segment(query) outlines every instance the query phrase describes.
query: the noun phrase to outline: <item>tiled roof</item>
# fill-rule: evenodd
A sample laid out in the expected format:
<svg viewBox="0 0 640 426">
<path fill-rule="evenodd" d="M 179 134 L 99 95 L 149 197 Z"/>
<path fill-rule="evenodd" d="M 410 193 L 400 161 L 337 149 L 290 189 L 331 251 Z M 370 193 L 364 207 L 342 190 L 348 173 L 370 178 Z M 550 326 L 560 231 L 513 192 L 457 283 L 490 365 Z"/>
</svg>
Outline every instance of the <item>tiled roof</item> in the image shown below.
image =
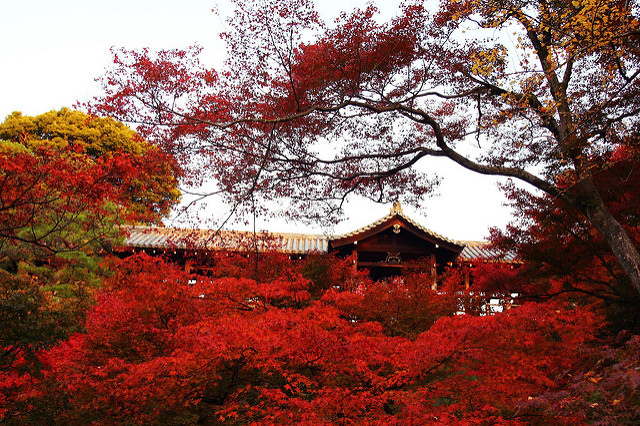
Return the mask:
<svg viewBox="0 0 640 426">
<path fill-rule="evenodd" d="M 128 236 L 123 246 L 131 248 L 169 250 L 173 249 L 250 251 L 257 249 L 262 251 L 270 249 L 292 254 L 305 254 L 313 252 L 327 253 L 330 242 L 351 237 L 368 231 L 384 223 L 397 215 L 423 232 L 432 237 L 464 248 L 458 257 L 459 261 L 468 261 L 481 260 L 486 261 L 497 260 L 511 262 L 515 261 L 515 254 L 511 253 L 504 255 L 493 249 L 489 249 L 489 243 L 482 241 L 459 241 L 447 238 L 424 227 L 410 218 L 405 216 L 399 203 L 395 202 L 389 214 L 370 224 L 348 233 L 336 236 L 317 234 L 250 232 L 246 231 L 204 230 L 195 229 L 137 226 L 127 227 Z"/>
<path fill-rule="evenodd" d="M 327 252 L 329 238 L 324 235 L 302 234 L 273 234 L 274 237 L 279 243 L 280 250 L 284 252 L 291 253 Z"/>
<path fill-rule="evenodd" d="M 504 262 L 515 262 L 515 253 L 508 253 L 504 254 L 496 250 L 489 247 L 490 243 L 483 241 L 463 241 L 459 242 L 465 246 L 458 258 L 461 261 L 473 261 L 480 260 L 485 261 L 498 260 Z"/>
<path fill-rule="evenodd" d="M 259 250 L 273 249 L 282 252 L 294 254 L 305 254 L 313 252 L 327 253 L 329 241 L 351 235 L 351 233 L 336 237 L 318 234 L 270 233 L 259 233 L 255 238 L 252 232 L 242 231 L 221 231 L 139 226 L 127 228 L 128 236 L 123 246 L 138 249 L 173 250 L 177 249 L 230 250 L 254 250 L 257 243 Z M 490 243 L 482 241 L 458 241 L 447 239 L 446 240 L 465 247 L 457 259 L 463 261 L 488 260 L 515 261 L 515 254 L 511 253 L 504 255 L 488 247 Z M 445 239 L 436 234 L 431 233 L 439 238 Z"/>
<path fill-rule="evenodd" d="M 173 249 L 232 250 L 254 250 L 256 246 L 260 250 L 272 249 L 293 254 L 303 254 L 313 252 L 326 252 L 328 248 L 328 237 L 323 235 L 309 234 L 277 233 L 257 233 L 242 231 L 223 231 L 158 227 L 135 226 L 126 228 L 128 235 L 123 246 L 136 248 L 169 250 Z"/>
</svg>

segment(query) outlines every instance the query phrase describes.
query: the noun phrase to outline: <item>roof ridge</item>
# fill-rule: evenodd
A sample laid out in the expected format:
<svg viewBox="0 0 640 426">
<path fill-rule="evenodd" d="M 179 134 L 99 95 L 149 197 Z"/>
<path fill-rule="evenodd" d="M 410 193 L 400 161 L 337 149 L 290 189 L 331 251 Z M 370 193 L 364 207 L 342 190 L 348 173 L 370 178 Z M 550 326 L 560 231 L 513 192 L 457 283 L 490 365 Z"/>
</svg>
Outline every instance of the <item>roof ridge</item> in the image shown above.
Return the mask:
<svg viewBox="0 0 640 426">
<path fill-rule="evenodd" d="M 395 216 L 399 216 L 422 231 L 438 239 L 460 246 L 465 246 L 464 242 L 443 236 L 422 225 L 409 217 L 405 215 L 403 211 L 393 210 L 392 211 L 378 220 L 347 233 L 339 235 L 334 235 L 333 239 L 337 240 L 350 237 L 367 231 L 391 219 Z"/>
<path fill-rule="evenodd" d="M 156 231 L 164 233 L 169 233 L 175 231 L 187 233 L 200 233 L 241 234 L 254 234 L 254 231 L 242 230 L 224 229 L 214 230 L 216 229 L 194 228 L 168 227 L 162 226 L 137 225 L 124 225 L 123 228 L 133 230 L 152 231 Z M 289 236 L 299 236 L 323 238 L 332 238 L 333 235 L 318 233 L 286 232 L 269 231 L 264 230 L 255 232 L 256 235 Z"/>
<path fill-rule="evenodd" d="M 332 235 L 333 239 L 337 240 L 349 237 L 366 231 L 373 228 L 378 225 L 388 220 L 394 216 L 393 214 L 389 213 L 381 218 L 367 225 L 365 225 L 350 232 L 342 234 L 336 235 Z"/>
<path fill-rule="evenodd" d="M 490 241 L 484 240 L 460 240 L 460 242 L 466 245 L 471 246 L 484 246 L 489 245 L 492 243 Z"/>
</svg>

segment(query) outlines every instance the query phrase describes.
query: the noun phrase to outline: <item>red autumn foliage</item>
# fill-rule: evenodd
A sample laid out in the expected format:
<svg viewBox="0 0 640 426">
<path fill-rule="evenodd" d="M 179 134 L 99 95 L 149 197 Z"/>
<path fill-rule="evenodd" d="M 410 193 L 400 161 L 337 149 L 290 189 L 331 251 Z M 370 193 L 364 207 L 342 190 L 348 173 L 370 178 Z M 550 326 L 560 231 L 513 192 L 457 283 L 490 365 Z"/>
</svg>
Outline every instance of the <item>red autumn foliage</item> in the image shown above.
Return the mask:
<svg viewBox="0 0 640 426">
<path fill-rule="evenodd" d="M 154 204 L 151 200 L 144 208 L 133 205 L 139 200 L 131 195 L 131 191 L 139 193 L 153 193 L 158 183 L 153 178 L 163 157 L 151 149 L 146 159 L 122 153 L 90 159 L 80 148 L 52 148 L 45 145 L 30 150 L 4 150 L 0 152 L 0 244 L 27 243 L 45 252 L 51 252 L 76 250 L 85 245 L 106 241 L 106 236 L 112 234 L 114 225 L 129 222 L 157 220 L 157 211 L 164 210 L 163 199 Z M 78 238 L 78 233 L 83 233 L 82 238 Z"/>
<path fill-rule="evenodd" d="M 519 286 L 518 282 L 520 278 L 519 273 L 520 264 L 516 263 L 507 263 L 506 262 L 476 262 L 472 264 L 471 272 L 473 287 L 473 291 L 478 292 L 483 292 L 496 295 L 506 295 L 517 291 Z"/>
<path fill-rule="evenodd" d="M 640 320 L 637 308 L 640 298 L 633 288 L 605 241 L 582 214 L 559 200 L 544 196 L 535 196 L 511 187 L 507 189 L 516 213 L 516 220 L 503 232 L 494 231 L 493 239 L 495 244 L 505 250 L 515 251 L 523 262 L 510 288 L 526 296 L 540 300 L 551 297 L 562 297 L 585 303 L 598 302 L 606 312 L 615 329 L 639 330 Z M 640 231 L 638 217 L 640 195 L 637 183 L 640 178 L 633 148 L 626 147 L 606 155 L 603 161 L 608 163 L 609 167 L 597 175 L 595 181 L 610 211 L 625 228 L 636 247 L 640 247 Z M 573 190 L 569 184 L 567 191 Z"/>
<path fill-rule="evenodd" d="M 129 222 L 156 222 L 175 202 L 179 194 L 175 188 L 175 179 L 171 173 L 176 167 L 171 157 L 150 146 L 146 146 L 145 155 L 139 155 L 141 150 L 103 149 L 124 132 L 125 140 L 140 145 L 139 140 L 130 137 L 133 132 L 110 120 L 102 120 L 103 129 L 90 128 L 82 119 L 91 120 L 85 114 L 63 110 L 34 118 L 24 117 L 16 113 L 1 125 L 2 138 L 12 139 L 0 141 L 0 383 L 1 390 L 0 411 L 2 420 L 11 423 L 23 423 L 23 417 L 37 409 L 43 420 L 51 416 L 45 413 L 52 404 L 40 398 L 45 393 L 52 402 L 58 400 L 43 389 L 46 385 L 42 380 L 43 365 L 38 353 L 57 344 L 82 328 L 86 309 L 93 304 L 92 293 L 109 270 L 100 263 L 100 257 L 122 237 L 119 225 Z M 37 128 L 34 122 L 45 117 L 60 119 L 44 129 Z M 77 118 L 71 127 L 60 118 Z M 34 398 L 41 402 L 37 406 L 32 405 Z"/>
<path fill-rule="evenodd" d="M 41 233 L 46 236 L 50 234 L 63 232 L 68 223 L 75 220 L 79 212 L 88 212 L 91 221 L 99 222 L 108 207 L 104 202 L 115 198 L 113 186 L 105 180 L 106 170 L 122 166 L 116 163 L 93 168 L 85 162 L 84 157 L 73 152 L 63 154 L 53 149 L 42 147 L 34 152 L 0 152 L 0 171 L 2 178 L 0 221 L 0 234 L 4 240 L 17 241 L 25 240 L 31 243 L 46 246 L 45 242 L 40 240 L 37 231 L 27 232 L 25 236 L 20 233 L 23 229 L 46 227 Z M 60 237 L 59 242 L 64 245 L 65 239 Z"/>
<path fill-rule="evenodd" d="M 573 423 L 588 420 L 589 412 L 576 400 L 560 409 L 549 401 L 568 397 L 565 391 L 581 381 L 573 378 L 595 359 L 595 334 L 602 320 L 585 308 L 567 307 L 561 303 L 527 304 L 500 314 L 485 316 L 455 315 L 444 309 L 450 297 L 427 290 L 428 296 L 400 280 L 374 284 L 352 273 L 348 264 L 334 266 L 352 279 L 349 285 L 328 287 L 312 298 L 312 281 L 295 271 L 305 269 L 304 264 L 286 263 L 288 271 L 266 283 L 239 277 L 198 278 L 196 284 L 188 284 L 191 277 L 176 267 L 141 253 L 113 266 L 115 273 L 87 316 L 86 331 L 39 355 L 44 364 L 41 383 L 33 383 L 28 397 L 33 409 L 23 419 L 33 420 L 55 412 L 55 421 L 63 423 L 230 423 L 371 424 L 478 423 L 515 424 L 529 422 Z M 626 390 L 621 393 L 611 388 L 604 398 L 618 398 L 617 406 L 630 408 L 632 379 L 623 383 Z M 408 317 L 418 312 L 430 316 L 430 321 L 407 325 Z M 612 375 L 612 370 L 601 365 L 598 375 Z M 625 369 L 635 365 L 630 358 L 623 358 Z M 419 297 L 428 306 L 418 307 L 413 297 Z M 588 391 L 577 386 L 573 396 Z"/>
</svg>

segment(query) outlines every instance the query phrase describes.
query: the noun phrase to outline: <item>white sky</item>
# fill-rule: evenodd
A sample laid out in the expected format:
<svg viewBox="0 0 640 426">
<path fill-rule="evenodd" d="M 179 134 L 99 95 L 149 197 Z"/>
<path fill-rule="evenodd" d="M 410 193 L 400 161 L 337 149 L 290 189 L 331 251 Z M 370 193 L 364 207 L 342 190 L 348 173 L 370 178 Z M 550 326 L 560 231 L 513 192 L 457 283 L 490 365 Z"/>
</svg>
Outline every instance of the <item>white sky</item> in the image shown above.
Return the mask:
<svg viewBox="0 0 640 426">
<path fill-rule="evenodd" d="M 0 120 L 13 111 L 20 111 L 27 115 L 36 115 L 91 98 L 100 89 L 94 81 L 111 63 L 110 47 L 141 48 L 183 48 L 196 43 L 204 47 L 204 62 L 215 67 L 225 59 L 224 47 L 217 34 L 225 24 L 210 10 L 216 8 L 224 13 L 231 8 L 226 0 L 15 0 L 3 2 L 1 15 L 2 29 L 0 36 Z M 431 159 L 419 165 L 425 170 L 438 170 L 444 178 L 437 195 L 427 200 L 426 215 L 404 209 L 408 215 L 430 229 L 447 237 L 462 240 L 486 239 L 490 226 L 504 227 L 509 219 L 509 210 L 502 206 L 504 199 L 493 178 L 471 173 L 444 159 Z M 346 215 L 349 219 L 334 230 L 338 233 L 347 232 L 376 220 L 388 213 L 390 206 L 356 200 L 347 207 Z M 366 0 L 317 0 L 319 11 L 326 20 L 333 20 L 340 11 L 365 6 Z M 313 229 L 276 222 L 259 224 L 259 227 L 274 231 L 309 232 Z M 382 17 L 394 15 L 400 0 L 379 1 Z"/>
</svg>

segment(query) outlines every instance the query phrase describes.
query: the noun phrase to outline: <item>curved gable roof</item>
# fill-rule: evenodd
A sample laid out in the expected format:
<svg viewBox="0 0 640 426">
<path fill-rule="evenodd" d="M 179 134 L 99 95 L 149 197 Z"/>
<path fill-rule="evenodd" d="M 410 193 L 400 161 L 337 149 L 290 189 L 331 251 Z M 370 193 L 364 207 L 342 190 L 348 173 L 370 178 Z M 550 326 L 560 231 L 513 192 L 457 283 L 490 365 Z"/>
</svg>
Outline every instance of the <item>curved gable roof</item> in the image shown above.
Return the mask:
<svg viewBox="0 0 640 426">
<path fill-rule="evenodd" d="M 379 233 L 395 225 L 399 225 L 412 233 L 422 239 L 447 248 L 452 251 L 459 253 L 464 249 L 465 244 L 445 237 L 432 231 L 416 222 L 404 215 L 400 203 L 396 201 L 393 205 L 389 214 L 370 224 L 345 234 L 331 238 L 330 245 L 335 248 L 350 244 L 356 241 L 364 239 Z"/>
</svg>

